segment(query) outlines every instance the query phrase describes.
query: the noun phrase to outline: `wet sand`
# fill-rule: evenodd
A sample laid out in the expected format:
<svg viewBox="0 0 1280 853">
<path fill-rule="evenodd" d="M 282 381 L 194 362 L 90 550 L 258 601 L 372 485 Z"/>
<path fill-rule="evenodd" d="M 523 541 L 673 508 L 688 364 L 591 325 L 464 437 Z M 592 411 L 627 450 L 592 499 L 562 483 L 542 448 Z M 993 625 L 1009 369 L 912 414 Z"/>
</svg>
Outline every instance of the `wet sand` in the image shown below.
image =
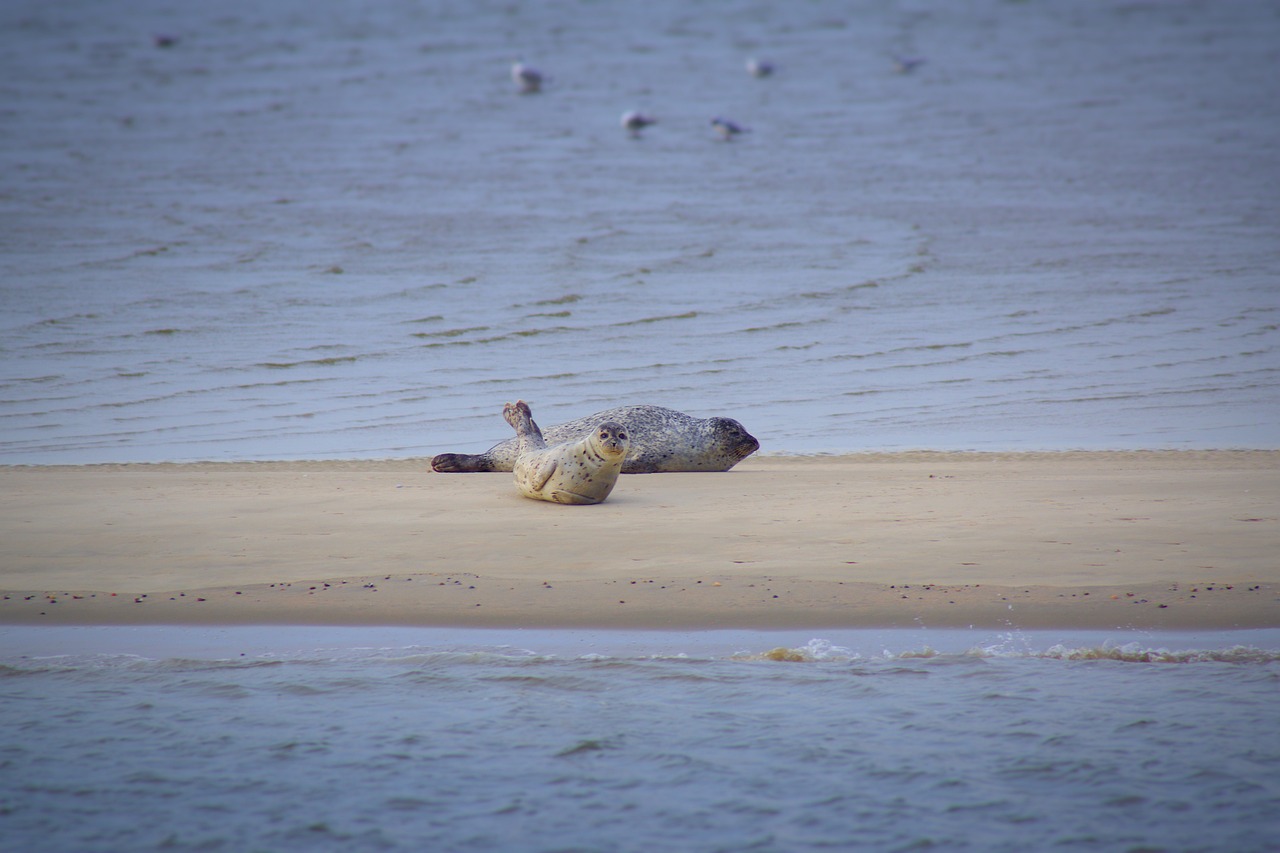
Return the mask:
<svg viewBox="0 0 1280 853">
<path fill-rule="evenodd" d="M 0 468 L 0 624 L 288 624 L 660 629 L 930 627 L 1204 630 L 1280 627 L 1280 452 L 1217 451 L 1011 454 L 916 453 L 752 458 L 726 474 L 626 475 L 606 503 L 592 507 L 566 507 L 522 499 L 507 474 L 441 475 L 428 471 L 426 460 L 14 467 Z"/>
</svg>

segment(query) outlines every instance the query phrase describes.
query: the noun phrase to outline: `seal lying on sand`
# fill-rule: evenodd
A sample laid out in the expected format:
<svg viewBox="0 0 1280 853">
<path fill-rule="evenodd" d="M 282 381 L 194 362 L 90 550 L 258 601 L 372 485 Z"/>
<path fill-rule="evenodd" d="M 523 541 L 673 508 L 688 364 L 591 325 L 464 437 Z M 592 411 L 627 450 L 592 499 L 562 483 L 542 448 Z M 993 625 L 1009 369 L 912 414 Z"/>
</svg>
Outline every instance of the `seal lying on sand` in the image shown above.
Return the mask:
<svg viewBox="0 0 1280 853">
<path fill-rule="evenodd" d="M 614 408 L 548 428 L 543 434 L 549 445 L 579 440 L 605 421 L 617 422 L 626 430 L 630 438 L 630 446 L 622 467 L 622 473 L 690 472 L 695 471 L 726 471 L 758 449 L 760 443 L 735 420 L 721 417 L 699 419 L 678 411 L 656 406 L 641 405 Z M 518 452 L 517 439 L 507 439 L 478 455 L 446 453 L 433 457 L 431 465 L 435 471 L 445 473 L 512 471 Z"/>
<path fill-rule="evenodd" d="M 518 489 L 525 497 L 565 504 L 596 504 L 605 500 L 616 484 L 629 443 L 625 428 L 616 422 L 604 421 L 580 440 L 548 447 L 525 401 L 505 404 L 503 416 L 516 430 L 519 450 L 514 466 L 515 481 Z"/>
</svg>

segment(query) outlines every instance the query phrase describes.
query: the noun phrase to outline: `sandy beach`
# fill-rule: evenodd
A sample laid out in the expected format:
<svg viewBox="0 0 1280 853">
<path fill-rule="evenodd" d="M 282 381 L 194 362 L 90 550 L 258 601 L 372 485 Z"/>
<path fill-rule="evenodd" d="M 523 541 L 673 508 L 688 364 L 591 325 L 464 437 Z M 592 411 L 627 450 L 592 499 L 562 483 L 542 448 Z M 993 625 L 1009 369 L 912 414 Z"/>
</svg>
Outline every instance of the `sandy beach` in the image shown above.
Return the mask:
<svg viewBox="0 0 1280 853">
<path fill-rule="evenodd" d="M 915 453 L 749 459 L 727 474 L 625 475 L 606 504 L 569 508 L 520 498 L 508 474 L 442 475 L 429 472 L 425 460 L 10 467 L 0 469 L 0 624 L 269 624 L 641 628 L 901 627 L 1218 629 L 1280 627 L 1280 452 L 1011 453 L 1005 454 Z"/>
</svg>

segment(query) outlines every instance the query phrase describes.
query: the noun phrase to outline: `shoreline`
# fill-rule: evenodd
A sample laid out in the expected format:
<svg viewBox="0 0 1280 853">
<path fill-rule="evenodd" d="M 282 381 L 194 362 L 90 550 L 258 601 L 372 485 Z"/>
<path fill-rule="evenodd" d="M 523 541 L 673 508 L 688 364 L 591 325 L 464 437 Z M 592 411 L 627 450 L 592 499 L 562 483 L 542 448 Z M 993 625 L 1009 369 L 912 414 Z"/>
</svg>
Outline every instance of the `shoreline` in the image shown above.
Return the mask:
<svg viewBox="0 0 1280 853">
<path fill-rule="evenodd" d="M 953 450 L 921 449 L 820 452 L 758 451 L 732 470 L 737 471 L 744 465 L 799 462 L 819 463 L 831 460 L 849 462 L 940 462 L 1039 461 L 1176 460 L 1183 459 L 1198 462 L 1211 459 L 1238 463 L 1253 457 L 1263 461 L 1280 455 L 1280 448 L 1240 447 L 1210 448 L 1185 448 L 1165 447 L 1044 450 Z M 360 457 L 276 459 L 215 459 L 38 463 L 0 462 L 0 471 L 66 471 L 211 469 L 253 471 L 303 469 L 313 470 L 355 468 L 363 470 L 408 471 L 428 471 L 432 454 L 400 457 Z"/>
<path fill-rule="evenodd" d="M 0 467 L 0 625 L 341 625 L 608 630 L 753 630 L 893 628 L 1145 630 L 1175 631 L 1280 628 L 1280 451 L 1157 451 L 990 453 L 921 452 L 752 457 L 726 474 L 627 475 L 604 505 L 563 507 L 519 498 L 507 474 L 445 475 L 431 473 L 423 459 L 298 462 L 160 463 Z"/>
<path fill-rule="evenodd" d="M 604 630 L 300 625 L 208 626 L 190 625 L 102 626 L 0 625 L 0 664 L 20 667 L 52 658 L 112 657 L 159 660 L 306 659 L 360 656 L 375 659 L 424 652 L 575 658 L 591 657 L 728 659 L 789 662 L 932 657 L 936 654 L 1182 663 L 1201 661 L 1272 662 L 1280 658 L 1280 629 L 1238 629 L 1227 631 L 1159 631 L 1005 630 L 917 628 L 798 629 Z"/>
</svg>

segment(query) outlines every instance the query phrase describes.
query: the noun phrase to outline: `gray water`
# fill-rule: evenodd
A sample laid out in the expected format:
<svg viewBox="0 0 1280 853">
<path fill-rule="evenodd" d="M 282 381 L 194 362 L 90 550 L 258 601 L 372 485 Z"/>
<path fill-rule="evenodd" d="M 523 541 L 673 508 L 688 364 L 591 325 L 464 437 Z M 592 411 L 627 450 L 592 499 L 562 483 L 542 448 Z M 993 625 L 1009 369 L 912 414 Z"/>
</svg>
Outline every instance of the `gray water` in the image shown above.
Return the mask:
<svg viewBox="0 0 1280 853">
<path fill-rule="evenodd" d="M 692 635 L 355 629 L 27 629 L 0 631 L 0 844 L 7 850 L 73 851 L 174 850 L 477 850 L 566 851 L 1029 850 L 1274 851 L 1280 828 L 1280 741 L 1274 713 L 1280 678 L 1280 637 L 1273 631 L 1188 635 L 853 631 L 831 638 L 806 638 L 793 632 L 713 632 Z"/>
<path fill-rule="evenodd" d="M 0 12 L 0 463 L 419 456 L 445 450 L 477 451 L 508 435 L 501 404 L 524 397 L 544 424 L 636 402 L 738 417 L 773 454 L 890 450 L 1280 447 L 1280 153 L 1279 12 L 1273 2 L 1127 4 L 977 0 L 945 4 L 469 2 L 170 2 L 166 0 L 10 0 Z M 517 56 L 549 75 L 541 94 L 517 95 L 507 70 Z M 618 125 L 624 110 L 653 112 L 660 122 L 633 140 Z M 752 131 L 722 143 L 707 122 L 726 115 Z M 764 80 L 745 73 L 747 57 L 768 57 L 780 70 Z M 916 71 L 896 73 L 894 55 L 924 57 Z"/>
</svg>

